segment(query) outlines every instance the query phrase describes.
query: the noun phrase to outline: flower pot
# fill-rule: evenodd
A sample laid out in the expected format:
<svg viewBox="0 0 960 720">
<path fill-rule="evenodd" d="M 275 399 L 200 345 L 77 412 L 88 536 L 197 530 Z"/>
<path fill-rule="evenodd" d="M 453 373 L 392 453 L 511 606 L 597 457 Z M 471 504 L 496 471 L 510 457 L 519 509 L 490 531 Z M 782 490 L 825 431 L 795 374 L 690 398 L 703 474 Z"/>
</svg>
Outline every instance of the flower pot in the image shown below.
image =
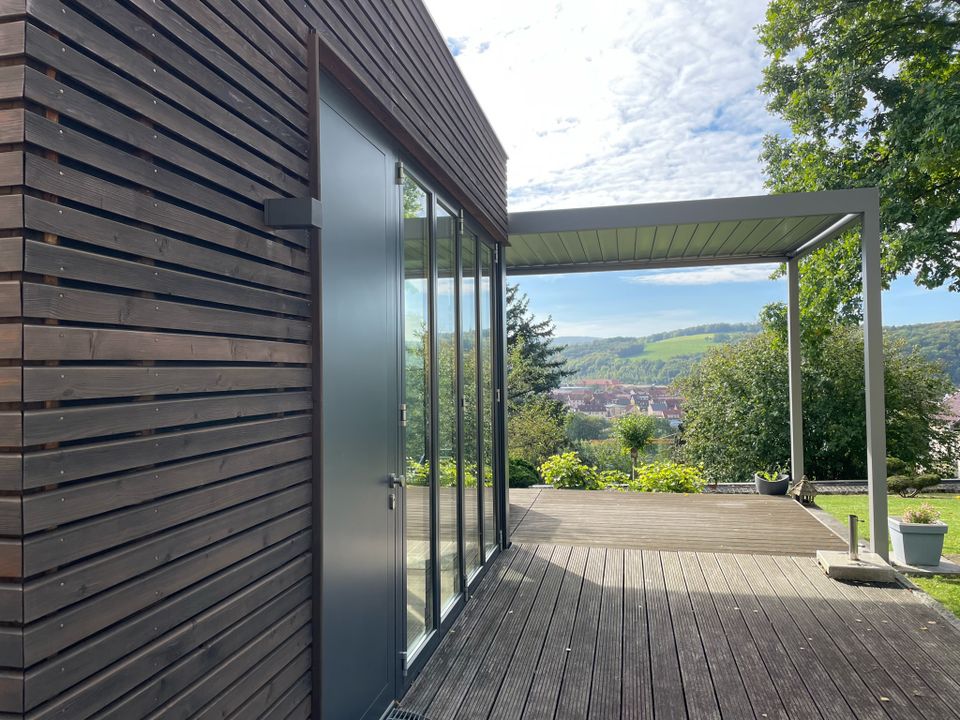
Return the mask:
<svg viewBox="0 0 960 720">
<path fill-rule="evenodd" d="M 899 518 L 889 517 L 888 522 L 895 560 L 900 564 L 918 566 L 935 566 L 939 565 L 944 542 L 944 537 L 948 529 L 946 524 L 939 521 L 929 524 L 905 523 Z"/>
<path fill-rule="evenodd" d="M 757 493 L 763 495 L 786 495 L 790 482 L 790 478 L 789 474 L 781 474 L 776 481 L 768 481 L 754 473 L 754 477 Z"/>
</svg>

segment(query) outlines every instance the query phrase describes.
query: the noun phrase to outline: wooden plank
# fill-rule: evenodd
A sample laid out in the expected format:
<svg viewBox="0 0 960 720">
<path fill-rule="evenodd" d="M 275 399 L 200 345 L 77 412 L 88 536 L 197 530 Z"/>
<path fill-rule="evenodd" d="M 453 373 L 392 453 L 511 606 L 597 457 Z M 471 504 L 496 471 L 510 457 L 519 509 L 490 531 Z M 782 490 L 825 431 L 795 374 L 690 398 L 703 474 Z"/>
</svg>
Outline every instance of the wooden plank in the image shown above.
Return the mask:
<svg viewBox="0 0 960 720">
<path fill-rule="evenodd" d="M 14 540 L 8 539 L 0 539 L 0 577 L 9 578 L 23 578 L 22 551 L 22 542 L 18 539 Z"/>
<path fill-rule="evenodd" d="M 23 414 L 19 411 L 10 411 L 8 412 L 0 412 L 0 447 L 15 448 L 20 448 L 22 445 L 23 421 Z"/>
<path fill-rule="evenodd" d="M 0 490 L 7 492 L 19 492 L 22 488 L 22 455 L 18 452 L 0 452 Z"/>
<path fill-rule="evenodd" d="M 248 707 L 251 712 L 251 717 L 257 717 L 261 720 L 271 720 L 271 718 L 284 718 L 294 711 L 298 704 L 309 695 L 312 685 L 312 674 L 308 671 L 303 674 L 284 691 L 277 691 L 273 689 L 273 680 L 249 701 Z M 237 720 L 243 716 L 238 714 Z"/>
<path fill-rule="evenodd" d="M 228 136 L 233 142 L 254 148 L 301 177 L 307 177 L 304 140 L 300 140 L 302 153 L 294 152 L 234 114 L 225 111 L 220 104 L 186 83 L 147 56 L 136 52 L 130 52 L 122 42 L 57 0 L 28 0 L 28 11 L 33 18 L 46 24 L 62 37 L 67 38 L 81 46 L 89 53 L 108 63 L 113 63 L 119 57 L 123 58 L 122 66 L 124 73 L 153 91 L 156 97 L 165 97 L 170 107 L 178 106 L 186 108 L 202 117 L 216 118 L 216 127 L 224 137 L 210 149 L 226 146 Z M 41 55 L 31 33 L 29 44 L 31 54 Z M 59 67 L 63 65 L 63 59 L 49 64 Z M 180 124 L 184 124 L 185 115 Z"/>
<path fill-rule="evenodd" d="M 0 535 L 11 536 L 18 536 L 22 534 L 22 502 L 20 497 L 14 497 L 0 496 Z"/>
<path fill-rule="evenodd" d="M 624 555 L 621 549 L 608 549 L 604 571 L 597 643 L 589 707 L 589 718 L 599 720 L 620 720 L 622 699 L 623 653 L 623 637 Z"/>
<path fill-rule="evenodd" d="M 702 553 L 697 555 L 703 577 L 712 598 L 715 608 L 752 706 L 757 716 L 787 720 L 788 716 L 775 682 L 770 673 L 773 668 L 765 664 L 757 647 L 745 623 L 744 613 L 733 598 L 715 555 Z M 777 672 L 777 681 L 781 676 Z"/>
<path fill-rule="evenodd" d="M 23 238 L 17 237 L 10 237 L 8 238 L 0 238 L 0 272 L 20 272 L 23 268 Z"/>
<path fill-rule="evenodd" d="M 311 392 L 268 393 L 224 395 L 208 397 L 59 408 L 44 410 L 27 410 L 23 416 L 23 446 L 38 445 L 177 426 L 184 426 L 228 420 L 242 420 L 266 415 L 304 411 L 311 409 L 312 401 Z"/>
<path fill-rule="evenodd" d="M 19 280 L 14 281 L 0 281 L 0 317 L 20 317 L 21 313 L 21 284 Z"/>
<path fill-rule="evenodd" d="M 22 583 L 0 582 L 0 622 L 20 624 L 23 619 L 23 605 L 22 603 L 23 591 Z"/>
<path fill-rule="evenodd" d="M 28 240 L 25 247 L 25 268 L 27 272 L 94 283 L 231 306 L 302 316 L 309 315 L 309 300 L 248 286 L 157 267 L 151 264 L 133 262 L 89 252 Z"/>
<path fill-rule="evenodd" d="M 0 23 L 0 58 L 8 58 L 24 54 L 25 50 L 25 23 L 22 19 L 17 21 Z M 0 9 L 0 18 L 4 18 L 6 14 Z"/>
<path fill-rule="evenodd" d="M 310 368 L 290 367 L 262 367 L 215 365 L 135 367 L 106 365 L 98 366 L 23 367 L 23 396 L 25 402 L 102 399 L 126 396 L 219 393 L 258 390 L 308 388 L 312 382 Z M 15 382 L 18 400 L 20 385 L 20 369 L 16 367 L 16 378 L 10 378 L 9 383 Z M 4 396 L 4 369 L 0 367 L 0 399 Z"/>
<path fill-rule="evenodd" d="M 308 414 L 286 418 L 262 420 L 176 432 L 76 446 L 46 451 L 36 451 L 25 454 L 23 464 L 25 488 L 34 488 L 53 483 L 63 482 L 223 450 L 305 434 L 310 431 L 311 421 Z"/>
<path fill-rule="evenodd" d="M 0 666 L 15 669 L 23 667 L 23 645 L 22 630 L 16 627 L 2 626 L 0 629 Z"/>
<path fill-rule="evenodd" d="M 18 99 L 23 97 L 24 83 L 24 65 L 10 65 L 0 67 L 0 100 L 9 100 Z"/>
<path fill-rule="evenodd" d="M 0 195 L 0 229 L 6 229 L 22 231 L 23 227 L 23 195 L 17 194 L 10 195 Z M 4 68 L 0 66 L 0 74 Z"/>
<path fill-rule="evenodd" d="M 825 630 L 817 617 L 813 615 L 792 583 L 786 578 L 772 558 L 761 556 L 752 556 L 749 561 L 755 564 L 776 598 L 784 607 L 806 642 L 801 646 L 810 648 L 816 657 L 813 663 L 828 669 L 830 676 L 842 689 L 845 698 L 858 717 L 867 720 L 884 720 L 889 717 L 882 707 L 884 703 L 879 700 L 880 696 L 865 684 L 858 671 L 851 663 L 842 638 L 835 638 Z"/>
<path fill-rule="evenodd" d="M 542 655 L 551 621 L 557 609 L 572 552 L 572 548 L 556 548 L 534 604 L 534 609 L 520 636 L 515 653 L 506 668 L 505 674 L 497 692 L 488 716 L 506 720 L 515 720 L 522 713 L 532 683 L 536 676 L 537 666 Z"/>
<path fill-rule="evenodd" d="M 715 686 L 729 681 L 725 676 L 712 678 L 697 625 L 695 613 L 685 584 L 678 556 L 674 553 L 662 552 L 659 555 L 670 618 L 673 627 L 687 711 L 691 718 L 721 718 Z"/>
<path fill-rule="evenodd" d="M 24 184 L 24 152 L 19 151 L 14 151 L 0 152 L 0 186 L 10 187 L 11 186 L 19 186 Z"/>
<path fill-rule="evenodd" d="M 30 666 L 57 653 L 150 606 L 220 571 L 234 563 L 248 558 L 268 545 L 287 539 L 309 527 L 309 509 L 305 508 L 235 535 L 198 553 L 170 562 L 159 562 L 157 569 L 122 585 L 110 588 L 99 597 L 77 604 L 47 618 L 34 622 L 25 629 L 25 645 L 26 661 Z M 31 601 L 32 587 L 36 581 L 26 588 L 25 611 L 32 618 L 34 608 Z"/>
<path fill-rule="evenodd" d="M 235 250 L 263 260 L 278 263 L 300 270 L 308 269 L 306 253 L 302 249 L 290 247 L 275 240 L 229 224 L 202 213 L 187 209 L 178 204 L 147 195 L 137 190 L 109 182 L 75 169 L 52 162 L 35 155 L 29 155 L 26 159 L 25 181 L 30 187 L 98 209 Z"/>
<path fill-rule="evenodd" d="M 660 553 L 644 550 L 642 554 L 643 580 L 645 591 L 649 639 L 653 696 L 658 718 L 687 718 L 677 644 L 671 619 Z"/>
<path fill-rule="evenodd" d="M 18 714 L 23 711 L 23 671 L 0 670 L 0 712 L 16 713 Z"/>
<path fill-rule="evenodd" d="M 28 575 L 33 575 L 92 555 L 123 543 L 140 539 L 153 532 L 160 532 L 179 524 L 189 522 L 267 495 L 281 491 L 311 479 L 310 460 L 289 465 L 276 467 L 248 476 L 202 488 L 155 503 L 143 505 L 108 516 L 93 519 L 26 539 L 24 543 L 24 565 Z"/>
<path fill-rule="evenodd" d="M 0 0 L 0 18 L 4 19 L 23 16 L 26 12 L 26 0 Z"/>
<path fill-rule="evenodd" d="M 309 292 L 309 277 L 305 274 L 246 258 L 126 224 L 28 196 L 24 202 L 25 226 L 30 229 L 84 242 L 102 248 L 119 251 L 231 279 L 268 286 L 274 290 L 305 294 Z"/>
<path fill-rule="evenodd" d="M 311 349 L 306 344 L 240 338 L 93 328 L 26 325 L 23 329 L 26 360 L 87 360 L 96 361 L 127 360 L 242 362 L 309 363 Z M 16 349 L 11 342 L 8 352 L 18 352 L 12 357 L 19 357 L 20 328 L 16 327 Z M 4 325 L 0 325 L 0 357 L 3 353 Z"/>
<path fill-rule="evenodd" d="M 145 645 L 146 651 L 126 666 L 125 681 L 136 685 L 142 675 L 152 675 L 155 661 L 166 653 L 182 654 L 199 645 L 235 622 L 252 608 L 258 607 L 310 573 L 309 532 L 303 532 L 262 551 L 201 581 L 127 621 L 90 638 L 30 670 L 26 678 L 26 705 L 32 708 L 60 695 L 65 690 Z M 142 661 L 144 669 L 138 674 L 137 668 Z"/>
<path fill-rule="evenodd" d="M 465 720 L 486 720 L 495 701 L 505 674 L 516 651 L 521 634 L 526 626 L 535 603 L 546 580 L 546 574 L 553 566 L 551 561 L 556 549 L 547 545 L 538 549 L 502 622 L 495 632 L 491 633 L 492 641 L 476 667 L 472 683 L 460 700 L 456 717 Z M 433 713 L 439 717 L 453 715 L 455 708 L 445 709 L 434 705 Z M 555 584 L 559 583 L 559 574 L 555 572 L 548 582 Z"/>
<path fill-rule="evenodd" d="M 624 620 L 623 655 L 624 673 L 622 682 L 623 720 L 648 720 L 653 718 L 653 683 L 650 653 L 650 637 L 647 620 L 647 607 L 643 577 L 643 556 L 640 550 L 626 550 L 624 554 Z"/>
<path fill-rule="evenodd" d="M 24 111 L 22 108 L 0 109 L 0 144 L 15 144 L 24 142 Z"/>
<path fill-rule="evenodd" d="M 186 490 L 193 489 L 241 475 L 300 460 L 310 456 L 312 439 L 308 436 L 240 449 L 194 460 L 57 488 L 44 492 L 30 494 L 24 497 L 23 521 L 25 532 L 30 533 L 146 502 Z"/>
<path fill-rule="evenodd" d="M 22 399 L 22 369 L 19 367 L 4 367 L 0 366 L 0 403 L 19 403 Z"/>
<path fill-rule="evenodd" d="M 181 173 L 158 166 L 151 160 L 137 157 L 111 144 L 51 121 L 35 113 L 28 113 L 25 133 L 27 142 L 57 153 L 58 157 L 76 160 L 154 191 L 179 200 L 209 213 L 214 213 L 229 221 L 305 245 L 302 234 L 274 230 L 266 226 L 262 204 L 237 200 L 219 190 L 193 180 Z"/>
<path fill-rule="evenodd" d="M 310 339 L 310 326 L 308 322 L 281 317 L 166 301 L 43 284 L 23 283 L 23 317 L 141 327 L 147 327 L 298 340 Z"/>
</svg>

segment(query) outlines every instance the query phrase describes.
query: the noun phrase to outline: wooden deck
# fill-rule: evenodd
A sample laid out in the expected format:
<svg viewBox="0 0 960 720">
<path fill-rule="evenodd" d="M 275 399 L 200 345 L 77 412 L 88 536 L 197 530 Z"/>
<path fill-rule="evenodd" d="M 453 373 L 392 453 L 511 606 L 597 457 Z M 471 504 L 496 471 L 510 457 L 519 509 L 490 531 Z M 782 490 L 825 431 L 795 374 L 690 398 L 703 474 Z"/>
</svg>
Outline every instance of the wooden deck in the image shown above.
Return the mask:
<svg viewBox="0 0 960 720">
<path fill-rule="evenodd" d="M 796 718 L 830 720 L 960 718 L 960 632 L 905 588 L 845 585 L 827 579 L 810 558 L 516 544 L 499 559 L 400 706 L 434 720 L 588 720 Z"/>
<path fill-rule="evenodd" d="M 781 554 L 814 556 L 818 549 L 844 549 L 847 544 L 792 499 L 781 497 L 706 494 L 702 495 L 602 492 L 544 489 L 510 489 L 511 538 L 515 542 L 705 552 Z"/>
</svg>

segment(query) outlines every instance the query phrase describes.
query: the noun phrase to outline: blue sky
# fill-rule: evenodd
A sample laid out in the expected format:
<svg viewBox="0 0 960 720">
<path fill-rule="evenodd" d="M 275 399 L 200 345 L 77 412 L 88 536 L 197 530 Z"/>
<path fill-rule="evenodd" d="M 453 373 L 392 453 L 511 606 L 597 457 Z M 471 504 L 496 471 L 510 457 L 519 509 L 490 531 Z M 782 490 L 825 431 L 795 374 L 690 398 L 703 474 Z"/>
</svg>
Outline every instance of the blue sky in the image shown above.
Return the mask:
<svg viewBox="0 0 960 720">
<path fill-rule="evenodd" d="M 788 130 L 765 110 L 765 98 L 756 90 L 765 62 L 754 28 L 763 18 L 767 0 L 605 0 L 600 4 L 583 0 L 488 0 L 478 4 L 459 0 L 425 0 L 428 7 L 508 153 L 509 204 L 512 211 L 751 195 L 764 193 L 759 151 L 763 134 Z M 784 283 L 768 280 L 764 268 L 749 267 L 687 273 L 625 273 L 520 279 L 536 313 L 553 316 L 562 335 L 640 335 L 708 322 L 753 320 L 762 304 L 785 297 Z M 900 279 L 884 296 L 885 323 L 894 324 L 960 319 L 960 294 L 918 289 L 909 279 Z"/>
</svg>

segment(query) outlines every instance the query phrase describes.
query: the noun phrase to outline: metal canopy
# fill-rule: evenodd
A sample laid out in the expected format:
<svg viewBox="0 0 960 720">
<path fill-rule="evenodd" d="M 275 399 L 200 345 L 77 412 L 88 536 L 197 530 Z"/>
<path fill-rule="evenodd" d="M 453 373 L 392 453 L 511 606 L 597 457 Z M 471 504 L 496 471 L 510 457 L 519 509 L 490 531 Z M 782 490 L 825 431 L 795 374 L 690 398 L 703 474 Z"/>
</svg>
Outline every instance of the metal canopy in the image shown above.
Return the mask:
<svg viewBox="0 0 960 720">
<path fill-rule="evenodd" d="M 509 217 L 509 246 L 506 251 L 507 271 L 511 275 L 542 274 L 785 261 L 808 253 L 860 221 L 870 189 L 847 190 L 604 207 L 512 213 Z"/>
</svg>

